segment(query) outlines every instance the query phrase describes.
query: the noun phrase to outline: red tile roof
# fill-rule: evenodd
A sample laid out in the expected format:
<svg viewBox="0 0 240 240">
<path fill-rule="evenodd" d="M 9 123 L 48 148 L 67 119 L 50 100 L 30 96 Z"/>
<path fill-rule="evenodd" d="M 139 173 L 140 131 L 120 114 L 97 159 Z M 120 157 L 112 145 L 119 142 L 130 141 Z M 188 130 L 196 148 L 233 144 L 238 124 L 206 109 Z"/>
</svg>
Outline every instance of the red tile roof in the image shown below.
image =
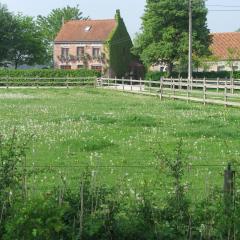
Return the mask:
<svg viewBox="0 0 240 240">
<path fill-rule="evenodd" d="M 103 41 L 107 40 L 110 34 L 114 29 L 116 27 L 117 23 L 115 19 L 111 19 L 107 20 L 72 20 L 65 23 L 62 27 L 60 31 L 55 39 L 55 42 L 67 42 L 86 41 Z M 86 27 L 90 27 L 90 30 L 88 31 L 85 30 Z"/>
<path fill-rule="evenodd" d="M 228 32 L 226 33 L 213 33 L 212 36 L 212 44 L 210 48 L 213 53 L 213 55 L 217 57 L 221 60 L 225 60 L 228 59 L 228 54 L 229 56 L 228 49 L 236 49 L 236 51 L 240 51 L 240 32 Z"/>
</svg>

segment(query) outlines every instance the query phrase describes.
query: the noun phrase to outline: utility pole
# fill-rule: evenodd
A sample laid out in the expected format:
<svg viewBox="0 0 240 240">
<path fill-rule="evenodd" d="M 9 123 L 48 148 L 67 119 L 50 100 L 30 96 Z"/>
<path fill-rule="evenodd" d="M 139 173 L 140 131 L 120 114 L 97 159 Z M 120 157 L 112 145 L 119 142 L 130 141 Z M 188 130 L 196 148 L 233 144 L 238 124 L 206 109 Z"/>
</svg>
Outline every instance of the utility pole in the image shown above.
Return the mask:
<svg viewBox="0 0 240 240">
<path fill-rule="evenodd" d="M 192 0 L 189 0 L 189 48 L 188 65 L 188 79 L 191 80 L 192 78 Z"/>
</svg>

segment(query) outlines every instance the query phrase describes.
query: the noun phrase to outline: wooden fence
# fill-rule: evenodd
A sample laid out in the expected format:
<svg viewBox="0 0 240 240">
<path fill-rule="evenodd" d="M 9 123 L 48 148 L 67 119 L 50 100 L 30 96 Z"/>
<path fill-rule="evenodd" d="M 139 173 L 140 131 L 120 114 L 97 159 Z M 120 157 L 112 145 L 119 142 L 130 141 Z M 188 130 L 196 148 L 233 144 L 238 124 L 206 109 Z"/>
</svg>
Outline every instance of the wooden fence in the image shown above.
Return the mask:
<svg viewBox="0 0 240 240">
<path fill-rule="evenodd" d="M 125 79 L 101 78 L 97 81 L 97 86 L 101 87 L 105 87 L 109 88 L 128 92 L 144 94 L 153 95 L 157 95 L 160 99 L 167 98 L 184 100 L 189 101 L 202 102 L 204 105 L 208 103 L 215 104 L 219 104 L 227 106 L 233 106 L 240 107 L 240 80 L 214 79 L 191 79 L 191 80 L 179 78 L 180 79 L 168 78 L 162 78 L 158 81 Z"/>
<path fill-rule="evenodd" d="M 0 87 L 37 87 L 35 88 L 44 87 L 77 87 L 86 86 L 107 88 L 129 92 L 143 94 L 154 95 L 159 96 L 160 99 L 166 98 L 179 99 L 189 101 L 201 102 L 204 104 L 210 103 L 215 104 L 221 104 L 227 106 L 235 106 L 240 107 L 240 80 L 214 79 L 191 79 L 191 80 L 179 78 L 180 79 L 168 78 L 162 78 L 157 81 L 127 79 L 107 78 L 85 77 L 47 77 L 49 78 L 39 77 L 32 78 L 26 77 L 0 77 Z"/>
</svg>

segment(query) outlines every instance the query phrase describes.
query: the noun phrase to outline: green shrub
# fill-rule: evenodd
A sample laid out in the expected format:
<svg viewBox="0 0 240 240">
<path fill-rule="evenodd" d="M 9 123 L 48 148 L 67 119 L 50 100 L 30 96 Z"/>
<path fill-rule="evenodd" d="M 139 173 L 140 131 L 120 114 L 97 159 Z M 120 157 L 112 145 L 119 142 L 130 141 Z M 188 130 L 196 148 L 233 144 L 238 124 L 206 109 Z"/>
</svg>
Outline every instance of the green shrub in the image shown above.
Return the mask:
<svg viewBox="0 0 240 240">
<path fill-rule="evenodd" d="M 100 75 L 100 73 L 96 71 L 87 69 L 73 70 L 69 70 L 49 69 L 38 69 L 22 70 L 2 69 L 0 69 L 0 77 L 17 77 L 22 78 L 27 77 L 32 78 L 37 77 L 42 78 L 67 77 L 95 77 L 95 76 L 99 77 Z"/>
<path fill-rule="evenodd" d="M 30 200 L 23 202 L 16 202 L 12 209 L 12 213 L 10 218 L 9 218 L 5 227 L 6 231 L 2 238 L 5 240 L 9 240 L 16 239 L 21 240 L 26 239 L 30 240 L 34 239 L 35 240 L 50 239 L 54 240 L 61 239 L 61 235 L 66 231 L 66 227 L 63 221 L 63 216 L 66 211 L 68 206 L 64 204 L 60 205 L 52 199 L 42 198 L 38 198 Z"/>
<path fill-rule="evenodd" d="M 25 199 L 26 193 L 26 188 L 25 181 L 26 177 L 30 175 L 26 170 L 24 166 L 25 164 L 27 145 L 25 141 L 19 139 L 14 132 L 11 138 L 8 139 L 4 138 L 0 135 L 0 190 L 1 188 L 0 195 L 0 239 L 4 231 L 3 226 L 6 220 L 10 214 L 10 210 L 14 201 L 19 201 L 20 203 L 24 197 Z"/>
<path fill-rule="evenodd" d="M 100 77 L 100 73 L 93 70 L 84 69 L 76 70 L 55 70 L 51 69 L 31 70 L 18 70 L 0 69 L 0 86 L 66 86 L 67 84 L 70 86 L 89 85 L 94 85 L 95 80 L 91 78 Z"/>
</svg>

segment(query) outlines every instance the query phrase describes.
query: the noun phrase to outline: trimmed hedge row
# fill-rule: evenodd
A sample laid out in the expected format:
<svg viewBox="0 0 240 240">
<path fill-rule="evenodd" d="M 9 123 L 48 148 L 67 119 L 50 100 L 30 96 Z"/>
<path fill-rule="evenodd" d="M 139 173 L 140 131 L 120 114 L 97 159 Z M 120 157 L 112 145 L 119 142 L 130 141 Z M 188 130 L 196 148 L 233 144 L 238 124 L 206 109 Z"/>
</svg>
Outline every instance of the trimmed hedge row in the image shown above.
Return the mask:
<svg viewBox="0 0 240 240">
<path fill-rule="evenodd" d="M 224 71 L 220 71 L 222 72 L 194 72 L 193 74 L 193 78 L 208 78 L 212 79 L 221 78 L 230 78 L 230 72 Z M 151 71 L 147 73 L 145 77 L 148 80 L 158 80 L 162 77 L 169 77 L 178 78 L 179 76 L 179 75 L 183 78 L 187 78 L 188 77 L 188 73 L 182 73 L 180 74 L 177 72 L 173 72 L 171 75 L 171 76 L 166 72 L 153 72 Z M 233 73 L 233 77 L 236 79 L 240 79 L 240 71 L 237 71 Z"/>
<path fill-rule="evenodd" d="M 101 74 L 99 72 L 92 70 L 87 69 L 73 70 L 69 70 L 41 69 L 20 70 L 1 69 L 0 70 L 0 77 L 17 77 L 22 78 L 26 77 L 32 78 L 36 77 L 41 78 L 70 77 L 100 77 Z"/>
</svg>

